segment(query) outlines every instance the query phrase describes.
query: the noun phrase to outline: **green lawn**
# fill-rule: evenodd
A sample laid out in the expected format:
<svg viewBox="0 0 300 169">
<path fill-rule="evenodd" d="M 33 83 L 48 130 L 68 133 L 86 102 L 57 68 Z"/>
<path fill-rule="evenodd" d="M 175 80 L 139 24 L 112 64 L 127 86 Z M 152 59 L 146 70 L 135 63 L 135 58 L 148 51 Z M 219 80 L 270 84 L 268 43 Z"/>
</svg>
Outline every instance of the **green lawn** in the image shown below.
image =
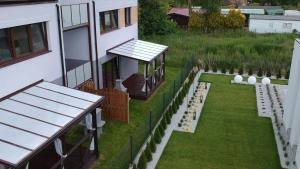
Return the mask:
<svg viewBox="0 0 300 169">
<path fill-rule="evenodd" d="M 213 75 L 204 74 L 201 78 L 203 80 L 213 82 L 208 96 L 195 134 L 190 134 L 179 132 L 174 132 L 158 164 L 157 169 L 280 169 L 279 158 L 277 154 L 277 150 L 270 119 L 266 118 L 258 118 L 256 111 L 256 105 L 255 90 L 253 86 L 239 85 L 234 85 L 230 84 L 231 76 Z"/>
<path fill-rule="evenodd" d="M 130 100 L 130 121 L 128 124 L 114 121 L 113 122 L 109 122 L 105 125 L 103 130 L 104 132 L 99 141 L 99 147 L 101 155 L 100 160 L 96 161 L 92 168 L 97 169 L 101 168 L 102 169 L 109 169 L 109 166 L 116 161 L 112 161 L 118 156 L 124 145 L 128 143 L 129 138 L 141 124 L 141 123 L 145 123 L 145 120 L 148 113 L 153 107 L 153 105 L 159 105 L 161 100 L 162 94 L 170 88 L 172 87 L 172 81 L 177 78 L 180 73 L 181 68 L 175 67 L 166 67 L 166 80 L 158 90 L 151 98 L 146 101 Z M 128 156 L 130 155 L 128 152 Z"/>
</svg>

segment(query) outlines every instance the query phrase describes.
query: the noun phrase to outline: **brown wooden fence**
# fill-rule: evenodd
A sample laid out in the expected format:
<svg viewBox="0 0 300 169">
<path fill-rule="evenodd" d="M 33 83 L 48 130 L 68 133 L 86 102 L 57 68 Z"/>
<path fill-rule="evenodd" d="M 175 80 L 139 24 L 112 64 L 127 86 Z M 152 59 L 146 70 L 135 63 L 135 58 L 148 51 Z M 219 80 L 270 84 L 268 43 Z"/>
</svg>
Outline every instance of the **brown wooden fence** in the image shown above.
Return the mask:
<svg viewBox="0 0 300 169">
<path fill-rule="evenodd" d="M 120 91 L 120 90 L 112 88 L 105 88 L 98 90 L 95 89 L 95 85 L 93 81 L 89 81 L 84 84 L 84 85 L 80 87 L 80 90 L 92 93 L 103 96 L 105 97 L 103 102 L 101 106 L 102 110 L 102 118 L 105 120 L 115 120 L 125 122 L 129 122 L 129 97 L 128 93 Z"/>
</svg>

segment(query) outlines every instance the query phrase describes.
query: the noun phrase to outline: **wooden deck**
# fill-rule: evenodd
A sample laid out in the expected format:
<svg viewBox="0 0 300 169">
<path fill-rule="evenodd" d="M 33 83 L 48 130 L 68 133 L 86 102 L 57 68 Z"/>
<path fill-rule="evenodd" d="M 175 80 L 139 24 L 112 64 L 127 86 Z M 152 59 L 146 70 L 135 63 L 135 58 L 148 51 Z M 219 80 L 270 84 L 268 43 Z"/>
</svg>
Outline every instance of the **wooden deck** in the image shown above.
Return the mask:
<svg viewBox="0 0 300 169">
<path fill-rule="evenodd" d="M 144 88 L 144 92 L 143 89 L 146 82 L 146 81 L 143 75 L 139 74 L 134 74 L 131 76 L 123 82 L 123 85 L 126 87 L 130 97 L 133 99 L 147 100 L 156 90 L 164 80 L 161 78 L 156 80 L 156 83 L 153 83 L 153 80 L 154 76 L 149 77 L 149 80 L 147 81 L 148 87 L 148 91 L 147 93 Z"/>
</svg>

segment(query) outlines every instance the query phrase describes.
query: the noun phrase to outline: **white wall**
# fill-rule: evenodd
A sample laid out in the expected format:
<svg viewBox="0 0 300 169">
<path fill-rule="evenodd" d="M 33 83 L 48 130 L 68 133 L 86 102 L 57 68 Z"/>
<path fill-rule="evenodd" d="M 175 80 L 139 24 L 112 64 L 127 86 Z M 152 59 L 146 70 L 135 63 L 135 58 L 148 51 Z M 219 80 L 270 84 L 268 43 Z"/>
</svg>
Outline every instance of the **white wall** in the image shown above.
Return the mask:
<svg viewBox="0 0 300 169">
<path fill-rule="evenodd" d="M 98 54 L 100 63 L 99 65 L 100 87 L 102 87 L 102 68 L 101 64 L 102 64 L 108 61 L 114 57 L 106 55 L 107 50 L 112 48 L 131 39 L 138 39 L 138 25 L 137 23 L 127 27 L 123 27 L 113 31 L 101 34 L 100 31 L 100 20 L 99 13 L 105 11 L 117 9 L 134 6 L 137 6 L 137 0 L 109 0 L 111 1 L 103 0 L 96 0 L 96 29 L 98 48 Z M 121 69 L 120 67 L 121 72 L 120 76 L 124 81 L 129 76 L 134 73 L 138 72 L 138 61 L 130 59 L 123 59 L 125 58 L 121 59 Z"/>
<path fill-rule="evenodd" d="M 283 118 L 286 129 L 288 129 L 292 127 L 292 121 L 295 110 L 296 102 L 299 99 L 300 95 L 297 94 L 300 88 L 299 89 L 300 81 L 300 44 L 299 44 L 296 39 L 294 46 L 294 49 L 291 67 L 290 72 L 289 82 L 287 95 L 286 102 L 285 112 Z"/>
<path fill-rule="evenodd" d="M 64 41 L 65 54 L 65 58 L 70 59 L 84 60 L 88 60 L 90 59 L 89 52 L 89 38 L 88 32 L 89 34 L 87 27 L 84 27 L 82 28 L 70 31 L 69 31 L 63 33 Z"/>
<path fill-rule="evenodd" d="M 60 57 L 58 29 L 56 13 L 56 7 L 54 3 L 49 3 L 47 4 L 26 5 L 14 6 L 10 6 L 0 7 L 1 14 L 0 25 L 0 29 L 17 26 L 33 23 L 42 22 L 47 22 L 48 38 L 49 48 L 50 52 L 46 54 L 12 65 L 0 68 L 0 98 L 35 82 L 42 79 L 49 81 L 56 80 L 62 76 L 61 63 L 61 59 Z"/>
<path fill-rule="evenodd" d="M 300 135 L 300 120 L 299 122 L 300 116 L 300 92 L 299 88 L 300 80 L 300 51 L 300 46 L 299 41 L 295 41 L 295 46 L 293 58 L 292 62 L 291 73 L 289 84 L 287 106 L 287 111 L 285 114 L 284 119 L 287 126 L 291 128 L 290 142 L 292 146 L 298 144 L 299 139 Z"/>
<path fill-rule="evenodd" d="M 250 19 L 249 22 L 249 31 L 259 33 L 292 33 L 294 29 L 300 31 L 300 21 L 296 21 L 278 20 L 272 20 L 254 19 Z M 284 28 L 284 23 L 291 23 L 292 25 L 291 29 Z"/>
</svg>

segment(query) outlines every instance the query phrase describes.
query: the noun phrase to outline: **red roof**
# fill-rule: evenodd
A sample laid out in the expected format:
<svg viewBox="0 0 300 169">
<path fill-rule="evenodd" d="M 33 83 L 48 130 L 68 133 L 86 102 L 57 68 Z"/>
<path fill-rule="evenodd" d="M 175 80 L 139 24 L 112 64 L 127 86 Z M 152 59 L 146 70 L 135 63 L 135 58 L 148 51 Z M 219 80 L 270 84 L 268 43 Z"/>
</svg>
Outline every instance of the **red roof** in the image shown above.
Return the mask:
<svg viewBox="0 0 300 169">
<path fill-rule="evenodd" d="M 168 13 L 168 15 L 173 14 L 175 14 L 189 17 L 189 9 L 187 8 L 172 8 Z M 196 8 L 196 7 L 191 10 L 194 12 L 204 13 L 205 11 L 205 10 L 201 8 Z"/>
</svg>

